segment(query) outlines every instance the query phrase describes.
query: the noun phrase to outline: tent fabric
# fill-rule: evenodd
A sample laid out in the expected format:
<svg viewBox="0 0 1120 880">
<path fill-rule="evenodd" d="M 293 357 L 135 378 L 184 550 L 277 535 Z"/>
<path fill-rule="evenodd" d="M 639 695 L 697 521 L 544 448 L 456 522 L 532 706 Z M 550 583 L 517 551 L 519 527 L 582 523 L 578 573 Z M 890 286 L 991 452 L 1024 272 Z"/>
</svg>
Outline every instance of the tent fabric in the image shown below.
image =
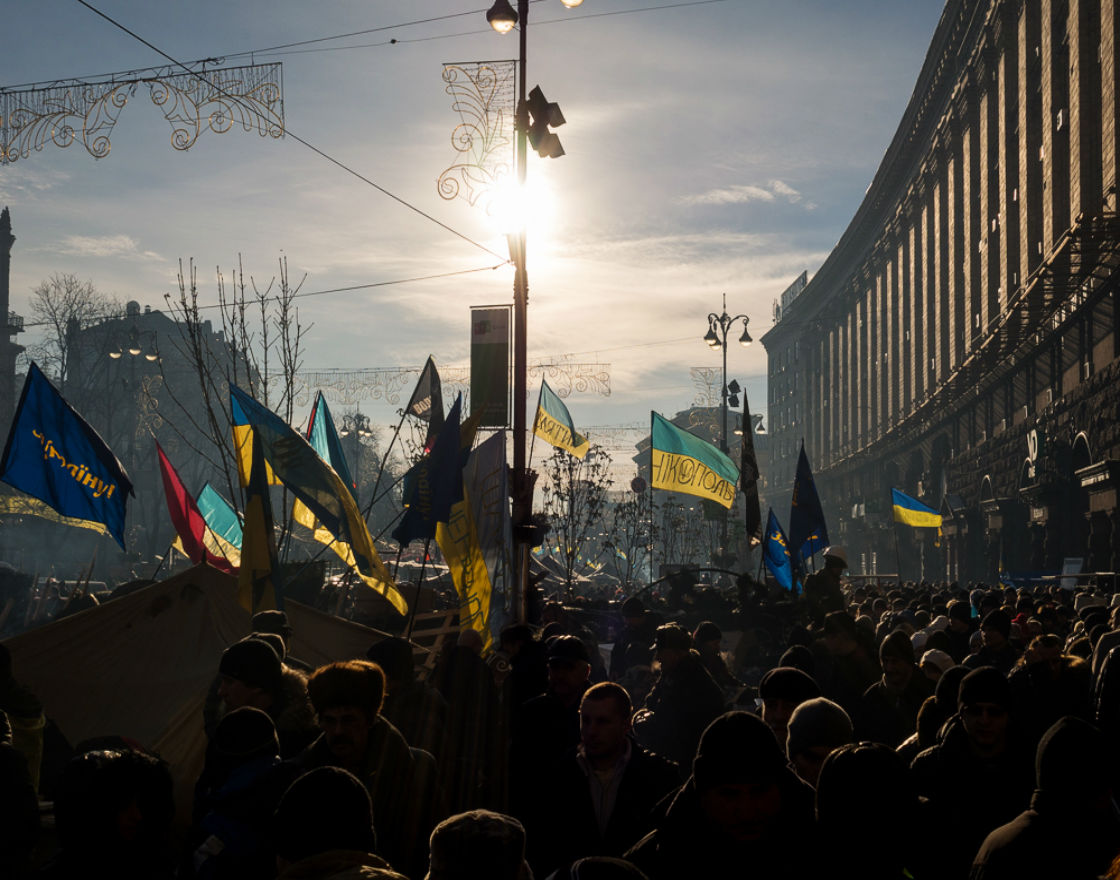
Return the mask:
<svg viewBox="0 0 1120 880">
<path fill-rule="evenodd" d="M 249 633 L 249 613 L 236 602 L 236 579 L 203 564 L 165 580 L 7 640 L 15 677 L 30 688 L 43 703 L 45 711 L 72 745 L 97 736 L 118 735 L 135 740 L 168 761 L 176 786 L 177 821 L 189 821 L 191 792 L 204 763 L 206 739 L 203 727 L 203 704 L 225 648 Z M 286 606 L 293 632 L 290 653 L 313 664 L 364 656 L 367 648 L 384 636 L 378 632 L 291 601 Z"/>
</svg>

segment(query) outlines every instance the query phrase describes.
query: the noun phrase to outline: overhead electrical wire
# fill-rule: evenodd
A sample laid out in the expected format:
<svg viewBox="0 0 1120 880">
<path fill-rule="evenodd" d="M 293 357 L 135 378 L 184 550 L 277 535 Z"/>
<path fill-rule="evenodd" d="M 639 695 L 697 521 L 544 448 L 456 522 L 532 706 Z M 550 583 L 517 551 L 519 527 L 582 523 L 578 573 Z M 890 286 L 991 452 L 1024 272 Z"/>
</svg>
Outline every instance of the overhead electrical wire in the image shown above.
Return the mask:
<svg viewBox="0 0 1120 880">
<path fill-rule="evenodd" d="M 425 218 L 451 234 L 501 260 L 508 263 L 508 258 L 501 255 L 393 193 L 344 163 L 295 134 L 285 124 L 283 133 L 305 147 L 404 207 Z M 172 64 L 205 83 L 219 93 L 236 102 L 237 98 L 208 80 L 203 73 L 194 70 L 171 56 L 111 17 L 102 12 L 85 0 L 75 0 L 80 4 L 166 59 Z"/>
</svg>

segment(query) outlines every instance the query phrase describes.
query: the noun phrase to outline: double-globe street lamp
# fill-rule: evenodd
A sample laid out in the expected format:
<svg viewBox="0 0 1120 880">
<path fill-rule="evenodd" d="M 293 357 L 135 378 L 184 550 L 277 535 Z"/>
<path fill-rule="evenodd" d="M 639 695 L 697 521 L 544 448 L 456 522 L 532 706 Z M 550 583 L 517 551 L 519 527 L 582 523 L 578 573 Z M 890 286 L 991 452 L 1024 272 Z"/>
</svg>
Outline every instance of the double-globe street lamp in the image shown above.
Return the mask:
<svg viewBox="0 0 1120 880">
<path fill-rule="evenodd" d="M 522 601 L 521 620 L 528 618 L 529 555 L 533 537 L 532 514 L 533 481 L 526 465 L 527 416 L 527 311 L 528 289 L 526 262 L 526 232 L 523 216 L 516 234 L 510 236 L 511 259 L 515 267 L 514 292 L 514 378 L 512 522 L 516 547 L 515 568 L 518 591 Z M 527 39 L 530 0 L 517 0 L 517 10 L 513 9 L 508 0 L 496 0 L 486 16 L 492 28 L 499 33 L 505 34 L 519 24 L 518 97 L 515 120 L 517 181 L 520 194 L 524 195 L 527 166 L 527 150 L 531 126 L 533 146 L 541 155 L 555 158 L 564 154 L 556 135 L 548 131 L 548 127 L 563 124 L 563 117 L 555 104 L 549 104 L 538 87 L 526 99 Z M 560 0 L 568 8 L 579 6 L 583 0 Z M 534 117 L 530 126 L 530 110 Z"/>
<path fill-rule="evenodd" d="M 729 395 L 733 398 L 733 405 L 737 406 L 740 388 L 734 380 L 730 388 L 727 379 L 727 337 L 729 332 L 737 322 L 742 321 L 743 329 L 738 341 L 745 347 L 750 346 L 753 341 L 748 329 L 749 317 L 742 314 L 732 317 L 728 315 L 726 308 L 726 294 L 723 294 L 723 311 L 718 314 L 713 312 L 708 315 L 709 328 L 703 339 L 714 350 L 722 350 L 721 419 L 720 448 L 725 455 L 729 452 L 727 423 Z M 727 518 L 726 513 L 721 519 L 721 553 L 727 554 Z"/>
</svg>

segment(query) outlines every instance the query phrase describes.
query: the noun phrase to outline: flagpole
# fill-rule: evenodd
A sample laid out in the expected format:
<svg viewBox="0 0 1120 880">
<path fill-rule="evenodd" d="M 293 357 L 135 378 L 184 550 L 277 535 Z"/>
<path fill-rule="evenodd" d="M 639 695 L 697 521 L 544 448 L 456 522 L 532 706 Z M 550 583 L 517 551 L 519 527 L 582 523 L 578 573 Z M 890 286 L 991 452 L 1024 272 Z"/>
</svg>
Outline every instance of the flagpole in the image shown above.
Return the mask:
<svg viewBox="0 0 1120 880">
<path fill-rule="evenodd" d="M 538 395 L 538 406 L 534 416 L 533 430 L 531 432 L 530 447 L 528 459 L 527 469 L 531 469 L 533 454 L 535 448 L 536 432 L 535 430 L 537 418 L 539 416 L 541 401 L 543 394 L 544 380 L 542 377 L 542 383 Z M 574 436 L 572 440 L 574 444 Z"/>
<path fill-rule="evenodd" d="M 420 598 L 420 595 L 426 568 L 426 563 L 428 558 L 431 539 L 429 536 L 425 541 L 424 551 L 415 597 L 408 621 L 405 638 L 410 640 Z"/>
<path fill-rule="evenodd" d="M 407 408 L 402 410 L 400 419 L 395 429 L 392 437 L 384 455 L 382 457 L 370 500 L 362 515 L 367 522 L 372 512 L 373 507 L 378 499 L 377 494 L 386 464 L 390 456 L 393 445 L 396 441 L 403 426 L 404 421 L 408 416 Z"/>
<path fill-rule="evenodd" d="M 172 541 L 167 550 L 161 559 L 159 564 L 150 577 L 154 581 L 159 573 L 171 552 L 173 553 L 174 541 Z"/>
<path fill-rule="evenodd" d="M 892 531 L 894 536 L 894 540 L 896 552 L 896 571 L 897 569 L 896 579 L 900 585 L 902 581 L 902 570 L 898 534 L 898 524 L 892 521 Z"/>
</svg>

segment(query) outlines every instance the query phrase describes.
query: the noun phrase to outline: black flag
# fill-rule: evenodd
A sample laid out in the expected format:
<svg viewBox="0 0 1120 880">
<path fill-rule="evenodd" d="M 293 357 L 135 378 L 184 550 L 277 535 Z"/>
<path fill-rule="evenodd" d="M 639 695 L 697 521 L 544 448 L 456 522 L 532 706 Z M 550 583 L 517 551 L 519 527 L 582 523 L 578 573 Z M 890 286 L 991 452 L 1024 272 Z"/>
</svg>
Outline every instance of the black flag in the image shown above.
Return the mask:
<svg viewBox="0 0 1120 880">
<path fill-rule="evenodd" d="M 745 388 L 743 392 L 744 406 L 742 420 L 741 460 L 740 465 L 740 487 L 745 503 L 745 529 L 749 549 L 761 544 L 763 535 L 758 486 L 759 470 L 753 440 L 753 426 Z"/>
<path fill-rule="evenodd" d="M 430 452 L 435 439 L 444 423 L 444 417 L 441 382 L 433 358 L 429 356 L 413 393 L 405 409 L 406 413 L 410 414 L 428 423 L 428 430 L 424 448 L 425 452 Z"/>
</svg>

